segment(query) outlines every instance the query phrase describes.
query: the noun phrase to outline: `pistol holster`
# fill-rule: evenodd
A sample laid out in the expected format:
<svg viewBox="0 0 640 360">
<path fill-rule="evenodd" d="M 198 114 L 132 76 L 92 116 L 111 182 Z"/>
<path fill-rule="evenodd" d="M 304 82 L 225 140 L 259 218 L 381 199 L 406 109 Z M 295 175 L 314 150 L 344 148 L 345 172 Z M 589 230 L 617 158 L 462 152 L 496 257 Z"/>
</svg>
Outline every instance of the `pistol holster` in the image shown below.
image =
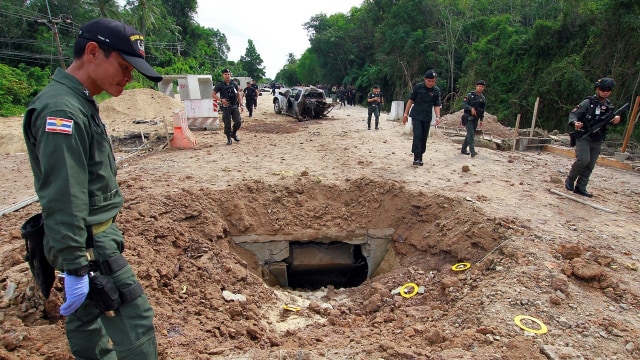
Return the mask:
<svg viewBox="0 0 640 360">
<path fill-rule="evenodd" d="M 44 221 L 41 213 L 38 213 L 27 220 L 21 227 L 21 234 L 23 239 L 25 239 L 26 253 L 24 258 L 29 264 L 30 270 L 45 299 L 49 297 L 55 278 L 55 269 L 49 263 L 45 256 L 44 245 Z"/>
</svg>

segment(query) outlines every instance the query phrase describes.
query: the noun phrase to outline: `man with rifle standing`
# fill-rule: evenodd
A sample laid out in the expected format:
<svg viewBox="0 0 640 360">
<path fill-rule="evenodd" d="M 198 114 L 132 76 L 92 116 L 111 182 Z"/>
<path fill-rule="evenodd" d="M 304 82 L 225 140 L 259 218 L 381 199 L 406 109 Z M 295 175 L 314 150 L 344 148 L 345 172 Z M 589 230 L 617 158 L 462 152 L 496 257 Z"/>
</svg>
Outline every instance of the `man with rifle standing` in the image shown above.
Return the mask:
<svg viewBox="0 0 640 360">
<path fill-rule="evenodd" d="M 239 143 L 240 140 L 236 133 L 240 128 L 242 123 L 239 109 L 244 112 L 241 95 L 235 82 L 231 80 L 231 74 L 229 68 L 222 69 L 223 80 L 218 82 L 215 86 L 212 93 L 213 99 L 221 104 L 222 118 L 224 125 L 224 132 L 227 137 L 227 145 L 232 145 L 232 139 Z"/>
<path fill-rule="evenodd" d="M 466 135 L 461 148 L 461 154 L 470 155 L 474 157 L 478 154 L 475 150 L 475 133 L 477 128 L 481 128 L 484 117 L 486 99 L 483 93 L 486 84 L 484 80 L 480 80 L 476 82 L 476 90 L 471 92 L 466 95 L 463 101 L 463 108 L 464 112 L 462 118 L 462 124 L 466 129 Z M 468 146 L 470 152 L 466 151 Z"/>
<path fill-rule="evenodd" d="M 606 134 L 608 124 L 618 124 L 622 118 L 618 114 L 622 108 L 616 112 L 609 99 L 612 90 L 615 86 L 614 80 L 605 76 L 595 82 L 595 94 L 586 98 L 570 112 L 568 124 L 576 129 L 571 138 L 575 138 L 575 148 L 576 158 L 565 181 L 565 189 L 589 198 L 594 196 L 585 189 L 600 153 Z"/>
</svg>

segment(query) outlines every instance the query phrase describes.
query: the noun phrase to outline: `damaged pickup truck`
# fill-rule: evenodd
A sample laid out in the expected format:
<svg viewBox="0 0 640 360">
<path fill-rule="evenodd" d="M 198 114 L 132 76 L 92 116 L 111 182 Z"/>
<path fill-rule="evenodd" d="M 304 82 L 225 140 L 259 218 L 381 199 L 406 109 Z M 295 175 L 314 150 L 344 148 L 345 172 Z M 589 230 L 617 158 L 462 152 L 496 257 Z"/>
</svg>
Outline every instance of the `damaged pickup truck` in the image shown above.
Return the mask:
<svg viewBox="0 0 640 360">
<path fill-rule="evenodd" d="M 327 101 L 324 91 L 315 87 L 294 87 L 279 89 L 273 99 L 274 110 L 276 114 L 284 114 L 295 117 L 299 121 L 303 121 L 312 118 L 318 118 L 327 116 L 332 109 L 334 105 Z"/>
</svg>

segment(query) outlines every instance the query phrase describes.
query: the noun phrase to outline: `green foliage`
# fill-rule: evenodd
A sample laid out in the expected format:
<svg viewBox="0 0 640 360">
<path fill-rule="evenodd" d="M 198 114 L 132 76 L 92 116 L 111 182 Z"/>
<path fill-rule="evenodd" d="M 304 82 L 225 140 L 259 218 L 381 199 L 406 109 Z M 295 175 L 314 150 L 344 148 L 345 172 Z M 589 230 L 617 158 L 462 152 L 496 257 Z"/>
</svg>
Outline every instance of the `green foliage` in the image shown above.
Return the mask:
<svg viewBox="0 0 640 360">
<path fill-rule="evenodd" d="M 257 81 L 261 81 L 261 80 L 266 74 L 264 70 L 263 63 L 262 59 L 256 50 L 253 41 L 249 38 L 246 50 L 244 55 L 240 57 L 239 63 L 247 76 Z"/>
<path fill-rule="evenodd" d="M 119 14 L 119 8 L 116 0 L 93 0 L 94 5 L 97 9 L 99 13 L 101 18 L 116 18 Z"/>
<path fill-rule="evenodd" d="M 46 85 L 49 81 L 50 77 L 50 73 L 48 68 L 42 69 L 35 67 L 29 67 L 23 64 L 18 65 L 18 70 L 24 73 L 28 85 L 30 90 L 29 99 L 35 97 Z"/>
<path fill-rule="evenodd" d="M 296 74 L 301 83 L 306 84 L 314 85 L 323 82 L 323 78 L 319 69 L 316 65 L 318 61 L 317 55 L 311 51 L 309 48 L 301 57 L 298 62 L 296 68 Z"/>
<path fill-rule="evenodd" d="M 33 93 L 33 79 L 29 79 L 25 73 L 18 69 L 10 67 L 0 63 L 0 116 L 13 116 L 22 114 Z M 39 74 L 33 74 L 36 78 Z"/>
<path fill-rule="evenodd" d="M 288 56 L 287 63 L 276 75 L 276 79 L 287 86 L 293 86 L 299 84 L 301 82 L 297 74 L 298 72 L 298 60 L 293 53 L 289 53 Z"/>
<path fill-rule="evenodd" d="M 193 26 L 194 22 L 194 16 L 197 11 L 197 0 L 161 0 L 162 5 L 172 19 L 175 19 L 175 25 L 181 29 L 181 31 L 186 31 L 190 30 Z"/>
<path fill-rule="evenodd" d="M 548 130 L 565 129 L 568 113 L 575 104 L 593 92 L 593 82 L 601 76 L 612 76 L 619 83 L 611 97 L 614 104 L 620 104 L 635 96 L 640 83 L 640 43 L 636 39 L 640 29 L 640 2 L 628 0 L 594 0 L 585 2 L 577 0 L 542 0 L 533 2 L 526 0 L 379 0 L 365 3 L 345 14 L 315 15 L 304 25 L 310 36 L 311 46 L 307 53 L 316 55 L 316 69 L 306 62 L 298 68 L 298 76 L 303 79 L 321 74 L 324 83 L 354 83 L 361 91 L 373 82 L 382 83 L 385 94 L 397 99 L 405 99 L 413 84 L 421 80 L 425 70 L 432 68 L 439 72 L 438 86 L 445 92 L 444 110 L 452 112 L 460 109 L 462 95 L 473 89 L 476 79 L 487 80 L 488 111 L 497 116 L 505 125 L 513 125 L 518 114 L 525 118 L 532 118 L 536 99 L 540 98 L 537 124 Z"/>
</svg>

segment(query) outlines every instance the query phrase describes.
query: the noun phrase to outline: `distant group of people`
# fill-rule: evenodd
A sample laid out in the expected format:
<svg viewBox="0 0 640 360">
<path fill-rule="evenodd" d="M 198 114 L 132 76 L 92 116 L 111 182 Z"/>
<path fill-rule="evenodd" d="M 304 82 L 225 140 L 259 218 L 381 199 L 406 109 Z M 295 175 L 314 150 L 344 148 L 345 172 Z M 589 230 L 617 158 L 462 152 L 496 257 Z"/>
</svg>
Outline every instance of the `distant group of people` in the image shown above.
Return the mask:
<svg viewBox="0 0 640 360">
<path fill-rule="evenodd" d="M 346 86 L 342 85 L 334 85 L 330 91 L 330 95 L 333 103 L 338 103 L 342 106 L 350 105 L 351 106 L 355 106 L 358 104 L 362 103 L 361 93 L 356 90 L 355 86 L 351 85 Z"/>
<path fill-rule="evenodd" d="M 575 148 L 576 158 L 564 183 L 566 189 L 576 194 L 590 198 L 593 196 L 586 188 L 600 153 L 607 132 L 608 124 L 619 124 L 621 119 L 609 99 L 616 82 L 607 76 L 596 81 L 594 86 L 595 94 L 589 96 L 583 100 L 570 112 L 568 122 L 569 126 L 575 128 L 572 136 L 575 140 Z M 409 117 L 411 117 L 413 129 L 413 140 L 411 150 L 414 156 L 413 165 L 418 166 L 423 166 L 423 155 L 426 149 L 426 145 L 433 113 L 436 117 L 435 126 L 439 125 L 441 108 L 440 91 L 436 85 L 437 73 L 433 70 L 428 70 L 424 76 L 424 82 L 414 86 L 407 102 L 403 116 L 403 124 L 407 123 Z M 483 93 L 486 85 L 485 80 L 477 80 L 475 90 L 468 93 L 465 97 L 463 103 L 463 112 L 461 123 L 466 128 L 466 135 L 461 148 L 461 154 L 474 157 L 478 154 L 475 148 L 475 134 L 477 129 L 482 127 L 486 103 L 486 99 Z"/>
<path fill-rule="evenodd" d="M 441 110 L 441 90 L 436 86 L 437 74 L 434 70 L 429 70 L 425 73 L 423 82 L 416 84 L 413 88 L 405 107 L 402 121 L 405 125 L 410 117 L 413 130 L 413 138 L 411 148 L 414 166 L 424 166 L 423 158 L 434 112 L 436 126 L 440 124 Z M 241 92 L 236 84 L 231 81 L 229 69 L 223 69 L 223 80 L 216 84 L 212 96 L 221 103 L 222 116 L 228 145 L 240 141 L 237 132 L 242 125 L 240 112 L 244 110 L 242 101 L 243 97 L 250 116 L 257 107 L 257 100 L 261 93 L 255 81 L 247 83 L 245 88 Z M 566 189 L 587 197 L 593 196 L 586 189 L 589 178 L 597 160 L 606 132 L 606 126 L 596 132 L 581 136 L 576 145 L 576 159 L 565 182 Z M 569 115 L 569 124 L 578 132 L 588 132 L 597 120 L 606 114 L 615 110 L 608 99 L 615 84 L 611 78 L 601 78 L 595 85 L 596 94 L 584 99 Z M 461 154 L 476 157 L 478 153 L 475 148 L 475 136 L 477 129 L 482 129 L 486 104 L 484 92 L 486 85 L 485 80 L 478 80 L 475 85 L 475 89 L 465 95 L 462 106 L 463 110 L 461 124 L 467 131 L 460 150 Z M 374 85 L 367 95 L 367 129 L 371 130 L 372 117 L 374 121 L 374 129 L 379 130 L 380 111 L 385 102 L 379 85 Z M 363 101 L 357 99 L 358 93 L 354 86 L 335 85 L 329 89 L 324 89 L 330 93 L 333 104 L 339 100 L 340 104 L 354 106 Z M 620 121 L 620 116 L 615 116 L 611 122 L 617 125 Z M 275 93 L 275 83 L 271 83 L 271 89 Z"/>
</svg>

